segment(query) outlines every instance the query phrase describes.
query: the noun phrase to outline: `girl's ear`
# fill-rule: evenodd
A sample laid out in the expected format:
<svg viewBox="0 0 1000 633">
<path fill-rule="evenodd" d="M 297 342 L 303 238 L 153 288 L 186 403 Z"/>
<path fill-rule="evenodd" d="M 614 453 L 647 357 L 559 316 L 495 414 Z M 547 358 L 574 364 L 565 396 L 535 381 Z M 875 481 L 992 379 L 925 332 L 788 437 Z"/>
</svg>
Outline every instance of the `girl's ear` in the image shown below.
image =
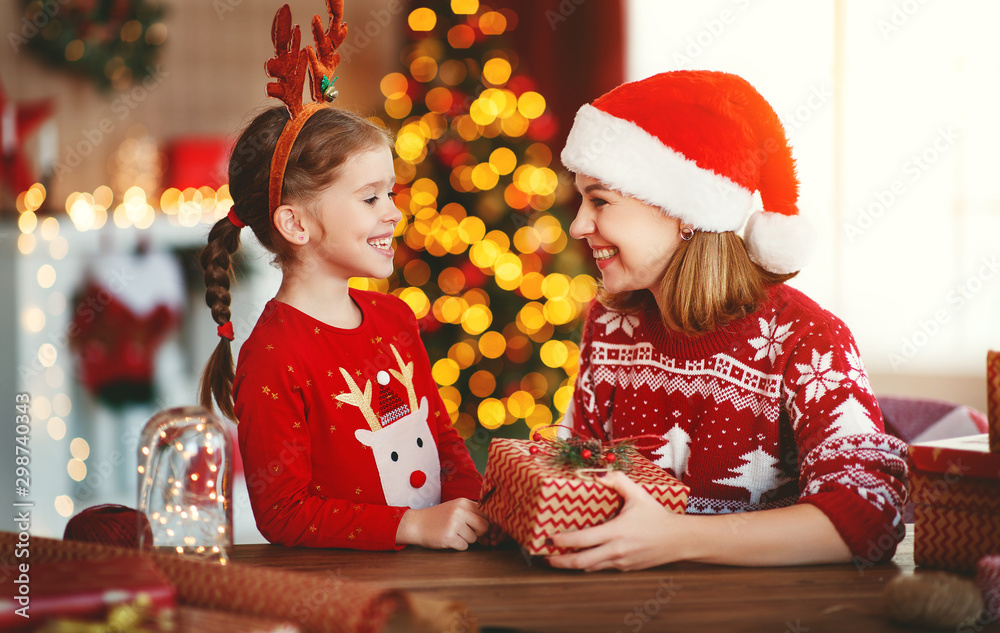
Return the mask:
<svg viewBox="0 0 1000 633">
<path fill-rule="evenodd" d="M 278 207 L 275 211 L 273 216 L 275 228 L 284 239 L 293 244 L 300 245 L 306 244 L 309 240 L 309 232 L 307 227 L 307 223 L 303 221 L 304 214 L 302 210 L 292 205 L 285 204 Z"/>
</svg>

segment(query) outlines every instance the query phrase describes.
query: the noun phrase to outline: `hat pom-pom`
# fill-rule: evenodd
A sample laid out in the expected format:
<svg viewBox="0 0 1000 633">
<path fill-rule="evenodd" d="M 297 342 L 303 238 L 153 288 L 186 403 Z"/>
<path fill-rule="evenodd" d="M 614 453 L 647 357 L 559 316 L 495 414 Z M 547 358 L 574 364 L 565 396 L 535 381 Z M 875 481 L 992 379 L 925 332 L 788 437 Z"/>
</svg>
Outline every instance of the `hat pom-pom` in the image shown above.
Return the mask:
<svg viewBox="0 0 1000 633">
<path fill-rule="evenodd" d="M 809 222 L 799 215 L 787 215 L 779 213 L 757 211 L 750 216 L 744 232 L 744 241 L 751 260 L 771 272 L 781 274 L 789 274 L 801 270 L 808 260 L 815 242 L 815 231 Z"/>
</svg>

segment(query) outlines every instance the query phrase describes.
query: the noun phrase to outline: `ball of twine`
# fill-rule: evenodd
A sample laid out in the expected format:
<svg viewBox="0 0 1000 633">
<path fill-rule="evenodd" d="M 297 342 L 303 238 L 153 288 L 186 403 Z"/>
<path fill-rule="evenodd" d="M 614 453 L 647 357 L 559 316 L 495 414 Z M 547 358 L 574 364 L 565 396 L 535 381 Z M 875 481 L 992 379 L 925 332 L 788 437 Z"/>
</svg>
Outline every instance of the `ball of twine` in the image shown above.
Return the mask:
<svg viewBox="0 0 1000 633">
<path fill-rule="evenodd" d="M 63 540 L 74 540 L 135 549 L 140 547 L 140 532 L 144 536 L 143 541 L 147 546 L 153 543 L 152 531 L 146 516 L 137 510 L 125 506 L 113 504 L 106 504 L 87 508 L 70 519 L 64 531 Z"/>
<path fill-rule="evenodd" d="M 951 629 L 970 625 L 977 621 L 983 608 L 982 594 L 974 581 L 946 572 L 924 572 L 916 574 L 905 574 L 895 577 L 888 583 L 883 593 L 883 601 L 885 609 L 891 619 L 902 624 Z"/>
<path fill-rule="evenodd" d="M 1000 620 L 1000 553 L 983 557 L 978 561 L 976 581 L 983 595 L 984 607 L 984 620 L 991 622 Z"/>
</svg>

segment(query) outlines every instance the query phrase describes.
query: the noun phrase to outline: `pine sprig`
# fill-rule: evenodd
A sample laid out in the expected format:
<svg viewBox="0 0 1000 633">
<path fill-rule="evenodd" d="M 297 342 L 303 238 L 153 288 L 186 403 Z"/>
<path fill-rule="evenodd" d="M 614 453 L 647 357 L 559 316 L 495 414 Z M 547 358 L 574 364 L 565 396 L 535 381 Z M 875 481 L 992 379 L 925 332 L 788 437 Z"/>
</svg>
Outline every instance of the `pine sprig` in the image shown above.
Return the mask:
<svg viewBox="0 0 1000 633">
<path fill-rule="evenodd" d="M 556 438 L 552 440 L 555 450 L 552 456 L 558 465 L 575 468 L 607 468 L 626 471 L 631 468 L 632 462 L 633 442 L 628 441 L 607 445 L 603 445 L 598 439 L 574 437 L 567 439 Z"/>
</svg>

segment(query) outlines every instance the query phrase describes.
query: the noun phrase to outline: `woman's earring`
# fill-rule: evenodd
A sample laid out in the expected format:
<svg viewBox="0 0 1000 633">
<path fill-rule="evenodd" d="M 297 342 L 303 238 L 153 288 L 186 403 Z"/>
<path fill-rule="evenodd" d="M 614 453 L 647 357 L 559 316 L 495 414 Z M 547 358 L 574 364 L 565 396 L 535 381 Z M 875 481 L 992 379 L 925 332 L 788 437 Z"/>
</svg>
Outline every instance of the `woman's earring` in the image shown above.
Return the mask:
<svg viewBox="0 0 1000 633">
<path fill-rule="evenodd" d="M 693 236 L 695 232 L 692 227 L 683 227 L 680 232 L 680 236 L 681 240 L 685 241 L 689 241 Z"/>
<path fill-rule="evenodd" d="M 298 238 L 300 241 L 304 241 L 305 240 L 305 236 L 303 235 L 299 235 Z"/>
</svg>

